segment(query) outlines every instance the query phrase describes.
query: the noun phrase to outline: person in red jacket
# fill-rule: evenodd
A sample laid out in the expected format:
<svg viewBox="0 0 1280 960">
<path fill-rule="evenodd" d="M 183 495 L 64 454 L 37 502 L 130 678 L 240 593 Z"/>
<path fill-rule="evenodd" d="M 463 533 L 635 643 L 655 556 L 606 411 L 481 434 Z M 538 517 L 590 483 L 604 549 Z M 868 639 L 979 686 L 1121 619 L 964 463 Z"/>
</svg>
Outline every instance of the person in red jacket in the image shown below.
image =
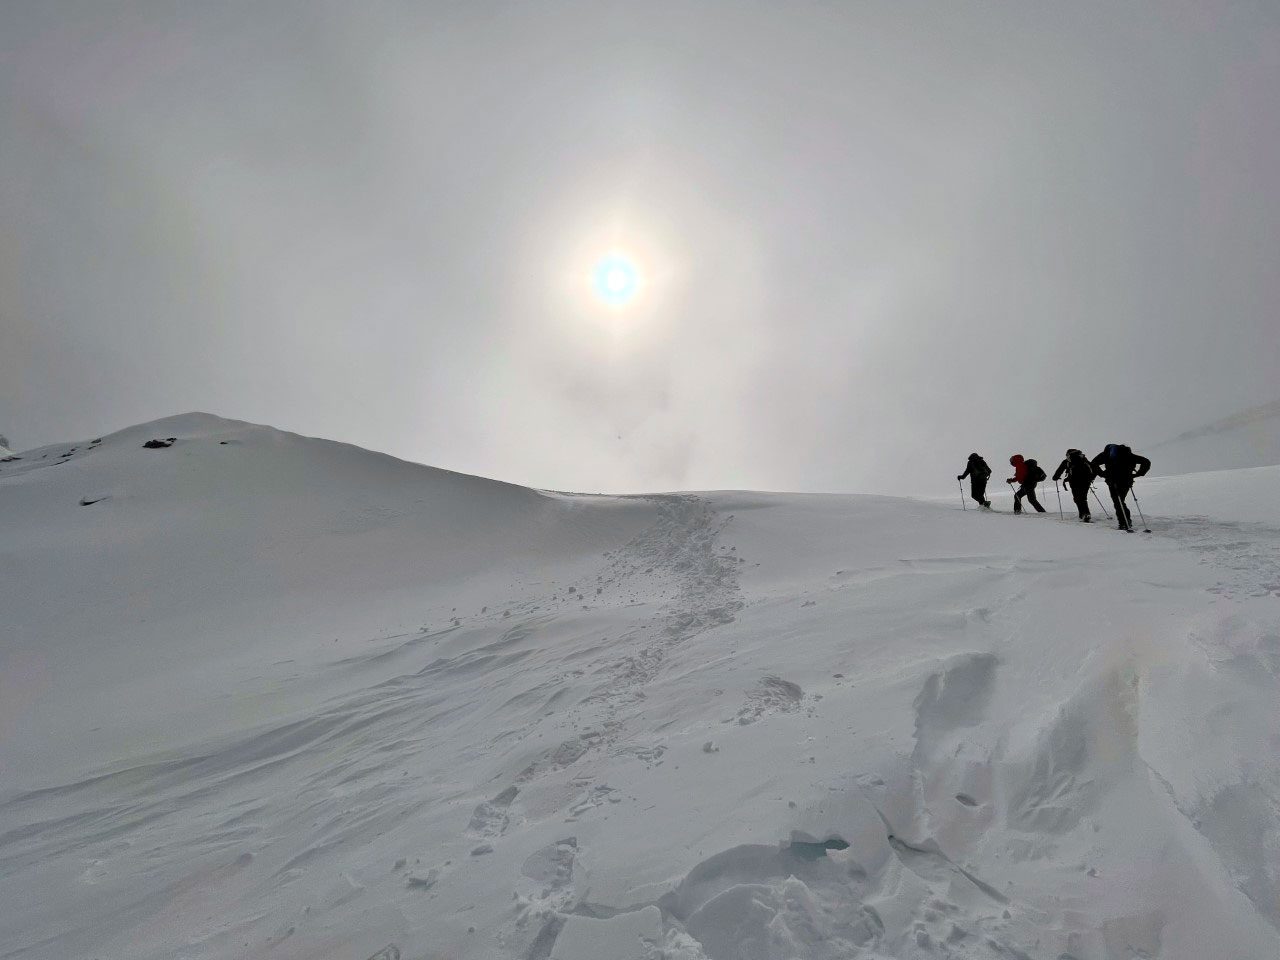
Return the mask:
<svg viewBox="0 0 1280 960">
<path fill-rule="evenodd" d="M 1010 464 L 1014 467 L 1015 473 L 1014 477 L 1008 478 L 1007 482 L 1018 485 L 1014 498 L 1014 513 L 1022 512 L 1021 501 L 1025 497 L 1037 512 L 1045 513 L 1045 508 L 1040 504 L 1036 496 L 1036 485 L 1047 477 L 1035 459 L 1024 460 L 1022 454 L 1015 454 L 1010 459 Z"/>
</svg>

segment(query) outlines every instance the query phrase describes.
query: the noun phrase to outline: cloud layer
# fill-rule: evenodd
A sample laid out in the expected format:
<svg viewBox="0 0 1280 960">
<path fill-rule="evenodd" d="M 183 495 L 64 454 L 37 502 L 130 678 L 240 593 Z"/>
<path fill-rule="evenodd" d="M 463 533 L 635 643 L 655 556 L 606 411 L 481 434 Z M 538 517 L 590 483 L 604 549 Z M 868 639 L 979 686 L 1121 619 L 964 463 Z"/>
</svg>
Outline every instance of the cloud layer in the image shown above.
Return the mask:
<svg viewBox="0 0 1280 960">
<path fill-rule="evenodd" d="M 729 487 L 928 492 L 949 481 L 972 448 L 999 462 L 1016 450 L 1049 461 L 1069 446 L 1151 442 L 1274 398 L 1280 282 L 1272 261 L 1280 222 L 1280 128 L 1271 98 L 1280 85 L 1280 12 L 1271 4 L 928 4 L 788 5 L 708 2 L 376 5 L 216 4 L 158 13 L 147 4 L 8 5 L 0 18 L 0 424 L 20 447 L 83 436 L 193 408 L 359 443 L 432 464 L 548 487 L 621 490 Z M 634 249 L 652 283 L 634 309 L 611 313 L 589 299 L 589 262 L 617 242 Z"/>
</svg>

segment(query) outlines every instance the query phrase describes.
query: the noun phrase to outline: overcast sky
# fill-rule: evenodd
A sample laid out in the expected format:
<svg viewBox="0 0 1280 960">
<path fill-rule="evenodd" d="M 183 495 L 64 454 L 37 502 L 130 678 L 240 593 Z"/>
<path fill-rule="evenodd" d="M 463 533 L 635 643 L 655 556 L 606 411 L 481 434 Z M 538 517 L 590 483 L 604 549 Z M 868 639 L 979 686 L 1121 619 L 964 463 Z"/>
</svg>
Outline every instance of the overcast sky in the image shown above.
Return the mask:
<svg viewBox="0 0 1280 960">
<path fill-rule="evenodd" d="M 912 493 L 945 490 L 974 448 L 996 465 L 1018 450 L 1055 466 L 1065 447 L 1153 443 L 1280 395 L 1280 3 L 1032 3 L 605 3 L 121 3 L 0 3 L 0 428 L 17 448 L 92 436 L 170 414 L 197 409 L 362 445 L 426 463 L 549 488 L 622 491 L 723 487 Z M 600 304 L 587 281 L 593 261 L 618 247 L 634 257 L 643 287 L 624 309 Z"/>
</svg>

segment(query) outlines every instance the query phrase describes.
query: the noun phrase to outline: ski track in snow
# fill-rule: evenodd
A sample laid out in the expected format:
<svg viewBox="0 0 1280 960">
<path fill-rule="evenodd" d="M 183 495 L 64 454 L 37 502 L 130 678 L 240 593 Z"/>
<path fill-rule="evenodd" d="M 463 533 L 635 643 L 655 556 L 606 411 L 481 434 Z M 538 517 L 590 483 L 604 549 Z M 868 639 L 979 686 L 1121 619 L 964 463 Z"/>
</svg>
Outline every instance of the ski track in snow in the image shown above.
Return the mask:
<svg viewBox="0 0 1280 960">
<path fill-rule="evenodd" d="M 1202 516 L 1184 516 L 1171 523 L 1157 521 L 1152 533 L 1174 539 L 1199 555 L 1203 562 L 1219 571 L 1222 579 L 1211 589 L 1228 597 L 1280 597 L 1280 529 L 1266 524 L 1224 521 Z"/>
<path fill-rule="evenodd" d="M 437 599 L 429 626 L 334 642 L 327 656 L 268 659 L 280 689 L 311 682 L 324 692 L 231 731 L 85 768 L 80 778 L 23 787 L 0 782 L 0 894 L 14 898 L 1 927 L 0 957 L 342 957 L 354 960 L 834 960 L 847 957 L 1060 960 L 1275 956 L 1280 945 L 1280 616 L 1280 527 L 1204 516 L 1152 517 L 1150 539 L 979 515 L 945 518 L 932 506 L 898 501 L 673 494 L 608 499 L 645 522 L 602 552 L 554 561 L 481 597 Z M 137 478 L 89 472 L 93 458 L 213 456 L 177 425 L 97 442 L 34 452 L 1 466 L 0 484 L 72 476 L 56 500 L 88 521 L 145 499 Z M 346 493 L 325 534 L 350 540 L 414 522 L 405 503 L 364 503 Z M 199 420 L 210 444 L 267 458 L 288 441 Z M 1030 530 L 1071 543 L 1048 559 L 1009 547 Z M 799 528 L 792 554 L 774 560 L 772 521 Z M 528 509 L 592 511 L 594 499 L 556 495 Z M 143 437 L 177 434 L 173 448 L 134 454 Z M 848 557 L 839 568 L 804 568 L 808 557 Z"/>
<path fill-rule="evenodd" d="M 505 628 L 497 639 L 452 657 L 435 657 L 419 670 L 387 679 L 330 702 L 314 714 L 217 745 L 208 752 L 132 766 L 66 785 L 18 794 L 3 803 L 6 820 L 23 819 L 25 826 L 0 835 L 0 870 L 17 871 L 58 856 L 75 856 L 90 865 L 83 880 L 91 884 L 115 869 L 127 873 L 145 869 L 141 861 L 217 856 L 257 839 L 292 832 L 308 822 L 311 841 L 272 871 L 269 880 L 285 887 L 328 854 L 414 816 L 427 802 L 415 797 L 417 783 L 403 778 L 404 765 L 423 749 L 466 742 L 458 731 L 474 718 L 481 687 L 520 686 L 518 676 L 533 660 L 554 666 L 558 654 L 537 641 L 558 615 L 533 612 L 553 603 L 544 597 L 501 604 Z M 657 508 L 657 520 L 635 539 L 608 555 L 596 578 L 571 589 L 573 599 L 595 601 L 595 591 L 625 592 L 631 580 L 661 581 L 668 600 L 662 610 L 589 654 L 608 653 L 585 670 L 571 665 L 583 651 L 570 652 L 551 681 L 524 690 L 501 705 L 534 716 L 556 705 L 568 679 L 583 678 L 573 712 L 575 732 L 553 747 L 538 750 L 501 791 L 476 806 L 464 835 L 477 841 L 471 855 L 484 856 L 507 830 L 520 789 L 543 777 L 563 771 L 591 752 L 607 752 L 627 734 L 627 706 L 643 700 L 643 689 L 661 670 L 667 651 L 704 630 L 730 623 L 742 604 L 737 589 L 738 557 L 717 550 L 717 538 L 728 521 L 695 495 L 641 497 Z M 425 650 L 455 631 L 421 631 L 380 652 L 338 660 L 329 669 L 357 669 Z M 334 758 L 321 769 L 294 779 L 287 796 L 262 797 L 257 787 L 318 750 Z M 608 785 L 585 787 L 569 811 L 578 816 L 611 799 Z M 509 730 L 488 746 L 517 752 L 537 727 Z M 647 763 L 661 760 L 663 745 L 626 745 L 617 750 Z M 409 885 L 429 890 L 440 876 L 436 869 L 429 878 L 411 877 Z M 247 854 L 229 869 L 245 868 L 254 858 Z M 0 956 L 26 956 L 24 949 Z"/>
</svg>

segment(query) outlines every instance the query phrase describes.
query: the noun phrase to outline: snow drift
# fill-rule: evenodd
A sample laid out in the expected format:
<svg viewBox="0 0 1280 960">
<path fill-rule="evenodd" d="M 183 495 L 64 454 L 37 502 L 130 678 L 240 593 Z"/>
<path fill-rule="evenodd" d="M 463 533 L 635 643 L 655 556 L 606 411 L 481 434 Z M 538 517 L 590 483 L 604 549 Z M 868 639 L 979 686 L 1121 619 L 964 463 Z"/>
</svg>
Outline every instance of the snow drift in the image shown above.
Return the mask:
<svg viewBox="0 0 1280 960">
<path fill-rule="evenodd" d="M 1033 516 L 961 512 L 958 505 L 871 497 L 718 493 L 615 497 L 552 494 L 418 466 L 354 448 L 192 414 L 89 441 L 24 452 L 0 473 L 0 958 L 442 958 L 760 960 L 767 958 L 1275 958 L 1280 949 L 1280 467 L 1140 482 L 1152 537 Z"/>
</svg>

